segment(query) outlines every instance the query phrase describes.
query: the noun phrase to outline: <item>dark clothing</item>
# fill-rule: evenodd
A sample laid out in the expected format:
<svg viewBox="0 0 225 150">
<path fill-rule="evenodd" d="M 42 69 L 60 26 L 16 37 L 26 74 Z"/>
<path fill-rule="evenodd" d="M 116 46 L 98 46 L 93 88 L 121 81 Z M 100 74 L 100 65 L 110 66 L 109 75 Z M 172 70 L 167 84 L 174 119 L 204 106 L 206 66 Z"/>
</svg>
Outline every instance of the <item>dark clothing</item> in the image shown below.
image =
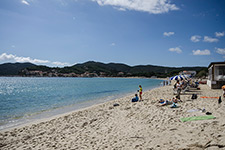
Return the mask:
<svg viewBox="0 0 225 150">
<path fill-rule="evenodd" d="M 133 98 L 132 101 L 133 102 L 137 102 L 139 100 L 138 96 L 137 96 Z"/>
</svg>

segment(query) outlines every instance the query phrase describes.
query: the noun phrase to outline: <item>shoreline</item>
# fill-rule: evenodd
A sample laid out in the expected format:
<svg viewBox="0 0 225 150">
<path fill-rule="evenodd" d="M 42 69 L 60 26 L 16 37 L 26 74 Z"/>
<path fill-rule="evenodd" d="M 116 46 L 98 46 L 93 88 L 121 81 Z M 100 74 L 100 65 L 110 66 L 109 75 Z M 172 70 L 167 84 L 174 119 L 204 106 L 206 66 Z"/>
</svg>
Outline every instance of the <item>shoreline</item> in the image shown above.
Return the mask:
<svg viewBox="0 0 225 150">
<path fill-rule="evenodd" d="M 132 88 L 125 88 L 121 89 L 120 86 L 118 92 L 112 92 L 108 94 L 104 94 L 104 89 L 100 90 L 101 92 L 102 90 L 102 94 L 97 93 L 99 96 L 92 97 L 90 96 L 85 97 L 83 94 L 84 98 L 83 99 L 81 95 L 80 98 L 83 101 L 77 101 L 77 102 L 74 100 L 70 102 L 72 103 L 68 103 L 65 101 L 64 105 L 59 105 L 59 107 L 46 107 L 46 109 L 37 109 L 37 111 L 33 111 L 25 112 L 21 115 L 13 115 L 12 113 L 12 116 L 16 116 L 17 117 L 6 118 L 5 121 L 3 116 L 2 118 L 0 130 L 1 131 L 2 130 L 14 128 L 21 125 L 36 121 L 37 120 L 44 118 L 48 118 L 53 116 L 57 116 L 58 114 L 62 114 L 83 108 L 88 107 L 92 105 L 104 103 L 104 102 L 109 101 L 122 97 L 129 95 L 131 95 L 136 91 L 137 87 L 135 88 L 134 86 L 140 81 L 150 81 L 146 86 L 145 90 L 146 90 L 161 86 L 161 84 L 162 80 L 158 80 L 154 79 L 154 81 L 152 80 L 144 79 L 138 79 L 136 83 L 136 84 L 132 84 Z M 133 81 L 133 79 L 128 79 L 118 78 L 118 81 L 127 81 L 125 82 L 130 83 L 130 81 Z M 53 80 L 67 80 L 67 78 L 59 79 L 61 78 L 52 79 Z M 69 81 L 78 80 L 84 80 L 82 79 L 74 79 L 70 78 L 72 79 L 68 79 Z M 44 81 L 49 79 L 51 82 L 50 78 L 45 78 L 47 79 L 42 78 Z M 38 80 L 38 82 L 40 78 L 34 78 L 35 79 L 34 81 Z M 26 79 L 24 78 L 17 78 L 20 80 Z M 94 90 L 90 89 L 90 92 L 95 91 L 97 91 L 93 89 Z M 114 90 L 119 88 L 114 86 Z M 102 78 L 103 81 L 108 80 L 108 79 L 104 79 Z M 89 79 L 84 79 L 85 81 L 89 81 Z M 116 79 L 109 79 L 110 81 L 112 80 L 116 80 L 117 81 Z M 33 78 L 28 79 L 33 81 Z M 94 81 L 97 80 L 97 81 L 100 79 L 94 79 Z M 107 90 L 111 87 L 106 87 Z M 15 80 L 12 78 L 8 78 L 13 80 Z M 153 85 L 151 81 L 155 83 Z M 42 97 L 46 99 L 48 98 L 44 97 Z M 135 79 L 134 79 L 135 82 L 137 80 Z M 40 105 L 36 105 L 37 107 Z M 4 77 L 3 80 L 4 82 Z"/>
<path fill-rule="evenodd" d="M 132 95 L 117 99 L 108 102 L 83 109 L 61 115 L 38 123 L 34 123 L 26 126 L 16 128 L 6 131 L 0 131 L 0 149 L 12 149 L 16 148 L 21 149 L 103 149 L 188 149 L 192 150 L 204 148 L 205 149 L 212 149 L 225 148 L 225 111 L 225 99 L 219 106 L 217 99 L 209 98 L 200 98 L 203 96 L 215 97 L 222 94 L 221 90 L 212 90 L 206 85 L 200 85 L 201 90 L 192 90 L 180 96 L 183 102 L 178 103 L 178 108 L 171 108 L 168 106 L 158 107 L 158 99 L 168 99 L 173 97 L 173 93 L 172 86 L 159 87 L 143 93 L 143 101 L 135 103 L 131 103 Z M 204 109 L 208 112 L 210 112 L 217 118 L 209 120 L 203 120 L 187 122 L 181 122 L 179 118 L 195 116 L 202 116 L 206 113 L 201 111 L 187 112 L 190 110 L 195 110 L 199 108 Z M 191 100 L 191 95 L 196 92 L 199 97 L 195 100 Z M 113 107 L 116 102 L 120 106 Z"/>
<path fill-rule="evenodd" d="M 63 114 L 56 114 L 52 116 L 46 118 L 34 119 L 33 121 L 26 123 L 22 123 L 22 124 L 11 127 L 4 129 L 0 130 L 0 133 L 3 132 L 12 130 L 18 128 L 22 128 L 26 126 L 29 126 L 34 124 L 38 124 L 42 122 L 46 122 L 52 120 L 52 119 L 56 119 L 64 116 L 69 115 L 73 113 L 76 113 L 80 111 L 85 111 L 83 110 L 89 109 L 100 106 L 100 105 L 107 104 L 109 102 L 111 102 L 119 99 L 121 98 L 116 98 L 105 102 L 101 102 L 88 106 L 86 105 L 80 108 L 77 108 L 77 109 L 62 113 Z M 131 94 L 127 94 L 127 95 L 122 98 L 132 97 L 131 96 Z M 56 110 L 57 112 L 57 109 L 64 109 L 62 108 L 57 108 Z M 63 106 L 66 107 L 71 107 L 69 106 Z"/>
<path fill-rule="evenodd" d="M 49 121 L 56 118 L 61 117 L 65 116 L 63 115 L 68 115 L 72 113 L 77 113 L 75 112 L 82 111 L 87 109 L 91 109 L 92 107 L 96 107 L 100 105 L 107 104 L 108 102 L 112 102 L 117 100 L 120 99 L 125 99 L 128 97 L 131 99 L 134 95 L 133 93 L 129 92 L 128 93 L 117 95 L 119 96 L 111 96 L 115 98 L 111 98 L 109 100 L 105 100 L 105 98 L 101 98 L 100 100 L 90 100 L 82 102 L 78 104 L 76 104 L 60 107 L 55 109 L 47 110 L 44 112 L 35 112 L 38 114 L 33 117 L 35 118 L 30 118 L 26 121 L 22 122 L 18 122 L 20 123 L 14 125 L 12 124 L 11 126 L 0 129 L 0 132 L 3 132 L 12 130 L 17 128 L 21 128 L 27 126 L 40 123 L 43 122 Z M 147 92 L 157 88 L 159 88 L 163 85 L 159 85 L 152 88 L 146 90 L 145 92 Z M 26 120 L 26 118 L 22 118 L 21 121 L 24 120 Z M 46 115 L 48 117 L 42 117 Z M 161 80 L 163 79 L 159 79 L 157 80 Z M 69 111 L 67 110 L 69 107 Z M 60 112 L 60 113 L 58 112 L 59 110 Z M 18 121 L 20 121 L 19 119 Z M 122 96 L 123 95 L 125 96 Z"/>
<path fill-rule="evenodd" d="M 15 77 L 30 78 L 129 78 L 127 79 L 131 78 L 132 80 L 132 78 L 139 79 L 144 79 L 142 78 L 146 79 L 150 79 L 163 80 L 168 80 L 168 76 L 167 78 L 158 78 L 144 77 L 49 77 L 45 76 L 41 77 L 37 76 L 0 76 L 1 77 Z"/>
</svg>

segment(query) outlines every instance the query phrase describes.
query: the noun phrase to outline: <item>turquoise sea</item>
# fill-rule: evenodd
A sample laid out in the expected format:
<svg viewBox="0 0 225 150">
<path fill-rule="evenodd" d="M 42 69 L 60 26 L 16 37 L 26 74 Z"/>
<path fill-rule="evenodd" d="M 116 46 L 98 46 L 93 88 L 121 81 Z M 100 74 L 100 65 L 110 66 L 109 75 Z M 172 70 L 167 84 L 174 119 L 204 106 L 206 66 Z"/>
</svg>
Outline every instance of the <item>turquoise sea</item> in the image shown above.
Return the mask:
<svg viewBox="0 0 225 150">
<path fill-rule="evenodd" d="M 127 95 L 136 93 L 138 89 L 138 85 L 142 85 L 143 91 L 151 89 L 160 86 L 162 80 L 151 79 L 141 78 L 40 78 L 18 77 L 0 77 L 0 130 L 30 122 L 39 119 L 47 118 L 56 115 L 86 107 L 96 104 L 102 103 L 116 98 L 123 97 Z"/>
</svg>

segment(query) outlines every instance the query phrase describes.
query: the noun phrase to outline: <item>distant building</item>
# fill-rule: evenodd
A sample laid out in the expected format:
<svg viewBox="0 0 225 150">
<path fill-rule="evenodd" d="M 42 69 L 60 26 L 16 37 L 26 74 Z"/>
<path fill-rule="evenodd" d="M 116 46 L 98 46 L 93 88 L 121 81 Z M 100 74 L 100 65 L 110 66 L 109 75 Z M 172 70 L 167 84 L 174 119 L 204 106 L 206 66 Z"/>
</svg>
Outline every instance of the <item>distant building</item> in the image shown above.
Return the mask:
<svg viewBox="0 0 225 150">
<path fill-rule="evenodd" d="M 212 62 L 208 67 L 208 76 L 207 85 L 211 87 L 212 89 L 216 89 L 221 88 L 224 84 L 225 86 L 225 62 Z"/>
<path fill-rule="evenodd" d="M 156 79 L 158 77 L 156 76 L 151 76 L 152 79 Z"/>
<path fill-rule="evenodd" d="M 178 73 L 181 75 L 186 75 L 194 77 L 196 75 L 196 71 L 183 71 Z"/>
<path fill-rule="evenodd" d="M 119 76 L 124 76 L 124 72 L 120 72 L 116 75 Z"/>
</svg>

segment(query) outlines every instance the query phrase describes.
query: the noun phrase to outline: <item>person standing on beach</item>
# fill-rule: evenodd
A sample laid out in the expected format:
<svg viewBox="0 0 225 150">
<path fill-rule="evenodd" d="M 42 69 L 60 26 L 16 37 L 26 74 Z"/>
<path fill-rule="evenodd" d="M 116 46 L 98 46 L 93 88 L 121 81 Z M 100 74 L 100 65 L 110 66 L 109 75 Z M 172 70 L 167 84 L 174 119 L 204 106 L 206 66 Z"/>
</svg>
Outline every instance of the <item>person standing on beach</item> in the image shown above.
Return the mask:
<svg viewBox="0 0 225 150">
<path fill-rule="evenodd" d="M 222 86 L 223 94 L 224 99 L 225 97 L 225 85 Z"/>
<path fill-rule="evenodd" d="M 179 81 L 178 79 L 176 85 L 177 91 L 177 95 L 178 99 L 180 99 L 180 95 L 182 87 L 182 86 Z"/>
<path fill-rule="evenodd" d="M 143 86 L 139 85 L 139 91 L 138 89 L 139 93 L 140 101 L 142 100 L 142 87 Z"/>
</svg>

